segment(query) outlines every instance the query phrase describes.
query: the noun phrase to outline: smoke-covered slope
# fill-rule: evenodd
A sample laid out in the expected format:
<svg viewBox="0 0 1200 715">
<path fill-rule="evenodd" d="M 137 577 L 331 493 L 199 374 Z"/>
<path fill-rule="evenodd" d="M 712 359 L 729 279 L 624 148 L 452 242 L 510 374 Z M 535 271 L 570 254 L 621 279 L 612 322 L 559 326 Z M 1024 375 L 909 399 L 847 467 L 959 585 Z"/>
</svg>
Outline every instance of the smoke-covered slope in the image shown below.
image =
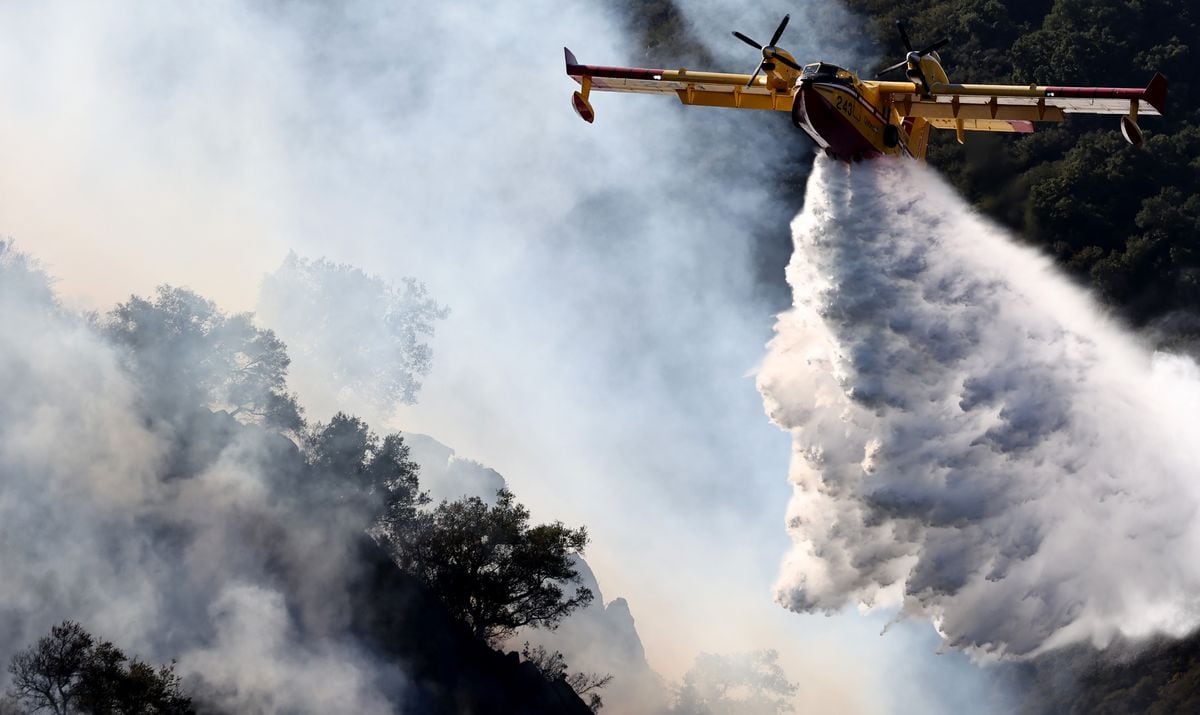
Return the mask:
<svg viewBox="0 0 1200 715">
<path fill-rule="evenodd" d="M 620 597 L 607 601 L 591 568 L 581 557 L 576 562 L 582 577 L 581 585 L 592 591 L 595 597 L 589 605 L 573 613 L 552 631 L 543 629 L 522 631 L 511 639 L 509 647 L 519 650 L 524 642 L 563 653 L 571 671 L 613 676 L 612 684 L 603 690 L 604 712 L 619 715 L 642 715 L 668 712 L 673 688 L 650 667 L 628 601 Z"/>
<path fill-rule="evenodd" d="M 1116 636 L 1183 635 L 1200 622 L 1200 570 L 1192 556 L 1197 545 L 1195 465 L 1200 457 L 1200 437 L 1193 418 L 1200 396 L 1198 368 L 1187 359 L 1151 354 L 1101 315 L 1083 293 L 1055 273 L 1045 261 L 969 210 L 932 172 L 917 164 L 884 162 L 852 167 L 818 161 L 803 211 L 793 225 L 796 249 L 788 271 L 796 306 L 781 316 L 758 380 L 770 417 L 794 436 L 791 479 L 796 487 L 787 517 L 794 543 L 778 582 L 777 599 L 796 611 L 835 611 L 850 602 L 903 605 L 903 614 L 931 618 L 949 645 L 979 653 L 1024 656 L 1078 640 L 1104 645 Z"/>
<path fill-rule="evenodd" d="M 47 278 L 6 242 L 0 242 L 0 521 L 0 665 L 66 618 L 150 661 L 175 660 L 185 688 L 204 712 L 271 713 L 458 713 L 502 711 L 526 713 L 589 712 L 565 683 L 547 683 L 534 669 L 490 649 L 452 618 L 436 597 L 395 565 L 364 533 L 367 523 L 356 501 L 308 461 L 293 441 L 267 425 L 249 424 L 186 399 L 227 368 L 198 342 L 166 340 L 122 350 L 97 325 L 59 308 Z M 147 369 L 147 365 L 174 366 L 174 381 Z M 171 326 L 186 336 L 193 321 Z M 0 693 L 8 688 L 7 676 L 0 676 Z"/>
</svg>

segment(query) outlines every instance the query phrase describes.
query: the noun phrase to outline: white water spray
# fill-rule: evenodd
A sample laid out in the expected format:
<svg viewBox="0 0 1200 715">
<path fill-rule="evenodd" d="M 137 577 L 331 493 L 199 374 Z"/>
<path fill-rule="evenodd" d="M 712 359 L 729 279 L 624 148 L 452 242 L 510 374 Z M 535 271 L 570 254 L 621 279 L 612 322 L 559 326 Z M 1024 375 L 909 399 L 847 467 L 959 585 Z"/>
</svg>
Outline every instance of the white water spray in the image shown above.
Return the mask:
<svg viewBox="0 0 1200 715">
<path fill-rule="evenodd" d="M 1104 317 L 1088 297 L 1040 257 L 976 214 L 930 170 L 914 163 L 882 161 L 847 168 L 821 159 L 810 181 L 805 208 L 793 223 L 795 252 L 787 272 L 795 308 L 781 315 L 758 381 L 769 415 L 794 438 L 788 527 L 794 542 L 777 583 L 777 601 L 796 611 L 835 611 L 850 603 L 901 607 L 901 614 L 931 618 L 948 645 L 986 656 L 1024 656 L 1085 639 L 1102 648 L 1116 636 L 1183 635 L 1200 624 L 1200 564 L 1197 560 L 1200 446 L 1200 371 L 1189 359 L 1152 353 Z"/>
</svg>

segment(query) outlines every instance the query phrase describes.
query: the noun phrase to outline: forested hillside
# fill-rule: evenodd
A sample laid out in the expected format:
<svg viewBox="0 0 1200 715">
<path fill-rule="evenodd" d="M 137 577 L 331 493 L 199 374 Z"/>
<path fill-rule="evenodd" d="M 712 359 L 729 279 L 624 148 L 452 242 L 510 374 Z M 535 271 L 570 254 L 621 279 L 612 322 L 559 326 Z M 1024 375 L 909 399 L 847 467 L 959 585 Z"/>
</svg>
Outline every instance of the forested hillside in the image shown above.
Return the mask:
<svg viewBox="0 0 1200 715">
<path fill-rule="evenodd" d="M 162 286 L 153 297 L 132 297 L 104 315 L 78 316 L 59 304 L 50 279 L 34 260 L 0 240 L 0 363 L 3 383 L 0 516 L 5 524 L 0 659 L 8 674 L 0 700 L 1 713 L 218 712 L 591 712 L 571 688 L 570 676 L 587 684 L 604 678 L 558 669 L 550 673 L 495 648 L 520 628 L 551 628 L 593 599 L 576 564 L 589 539 L 585 528 L 531 523 L 529 511 L 502 487 L 489 499 L 458 494 L 433 505 L 402 434 L 376 435 L 362 419 L 338 412 L 327 421 L 308 420 L 286 382 L 291 361 L 283 342 L 246 312 L 229 315 L 190 289 Z M 319 288 L 328 279 L 369 290 L 368 275 L 320 261 L 306 278 Z M 431 335 L 436 310 L 389 321 L 395 335 Z M 418 361 L 374 377 L 415 386 L 427 363 Z M 424 338 L 397 341 L 407 354 L 430 355 Z M 601 704 L 597 685 L 587 694 L 593 708 Z"/>
<path fill-rule="evenodd" d="M 952 132 L 935 132 L 928 161 L 980 210 L 1054 258 L 1122 318 L 1163 344 L 1194 349 L 1200 334 L 1200 93 L 1191 76 L 1200 61 L 1200 8 L 1185 0 L 1036 0 L 1019 4 L 994 0 L 846 0 L 865 20 L 875 62 L 855 68 L 865 79 L 904 56 L 894 21 L 903 19 L 917 45 L 947 36 L 952 42 L 940 55 L 954 81 L 1142 87 L 1157 70 L 1170 81 L 1167 116 L 1141 119 L 1147 142 L 1139 151 L 1123 142 L 1116 118 L 1071 117 L 1062 125 L 1040 124 L 1032 135 L 968 134 L 965 147 L 958 145 Z M 995 667 L 991 673 L 1011 685 L 1023 712 L 1194 712 L 1200 709 L 1200 637 L 1161 639 L 1146 643 L 1117 642 L 1102 652 L 1085 645 L 1055 651 L 1032 661 Z M 627 0 L 630 33 L 640 32 L 645 61 L 701 63 L 706 58 L 673 0 Z M 794 142 L 802 151 L 780 153 L 768 174 L 807 166 L 810 144 L 799 134 Z M 794 208 L 803 196 L 804 181 L 786 181 L 782 186 L 795 193 Z M 764 275 L 782 275 L 782 264 L 765 269 Z M 763 122 L 774 140 L 775 124 Z"/>
<path fill-rule="evenodd" d="M 864 76 L 904 54 L 893 23 L 902 17 L 918 44 L 945 36 L 952 42 L 941 55 L 952 81 L 1141 87 L 1158 70 L 1170 79 L 1167 115 L 1140 121 L 1148 139 L 1140 151 L 1124 143 L 1114 117 L 1071 117 L 1063 125 L 1039 125 L 1033 134 L 1018 137 L 971 133 L 960 147 L 951 132 L 935 132 L 928 160 L 981 210 L 1053 256 L 1068 271 L 1093 287 L 1095 294 L 1136 327 L 1147 328 L 1160 343 L 1193 347 L 1200 332 L 1200 94 L 1192 79 L 1200 54 L 1200 11 L 1187 0 L 1067 0 L 1026 2 L 913 0 L 847 0 L 852 8 L 868 17 L 878 52 L 878 66 L 859 69 Z M 1025 712 L 1193 712 L 1200 708 L 1200 639 L 1194 636 L 1183 641 L 1159 640 L 1151 644 L 1119 643 L 1100 653 L 1083 645 L 1054 653 L 1010 669 Z"/>
<path fill-rule="evenodd" d="M 1137 327 L 1160 327 L 1159 338 L 1171 343 L 1200 337 L 1200 97 L 1190 77 L 1200 56 L 1200 10 L 1185 0 L 1154 0 L 1143 2 L 1069 0 L 1008 3 L 992 0 L 950 2 L 943 0 L 847 0 L 851 9 L 861 14 L 876 56 L 873 65 L 854 68 L 866 79 L 904 55 L 894 21 L 903 19 L 917 44 L 947 36 L 952 42 L 940 55 L 953 81 L 1142 87 L 1157 70 L 1170 79 L 1168 115 L 1141 119 L 1147 140 L 1141 151 L 1128 146 L 1120 135 L 1117 118 L 1072 116 L 1063 125 L 1043 124 L 1032 134 L 1020 137 L 972 133 L 960 147 L 951 132 L 935 132 L 928 160 L 982 211 L 1055 257 L 1065 270 L 1091 286 L 1102 300 Z M 628 0 L 629 31 L 641 47 L 634 61 L 712 65 L 706 49 L 695 40 L 683 15 L 672 0 Z M 783 189 L 802 197 L 809 145 L 803 136 L 795 137 L 796 151 L 780 151 L 777 166 L 769 167 Z M 791 130 L 764 120 L 762 135 L 783 148 L 780 132 Z M 782 273 L 764 266 L 763 275 Z"/>
<path fill-rule="evenodd" d="M 928 159 L 982 210 L 1052 254 L 1068 271 L 1092 285 L 1099 296 L 1138 327 L 1170 317 L 1165 337 L 1194 337 L 1200 308 L 1200 102 L 1192 77 L 1200 53 L 1200 12 L 1187 0 L 1066 0 L 1019 3 L 979 0 L 966 2 L 849 0 L 849 5 L 869 18 L 881 67 L 904 54 L 893 22 L 902 17 L 918 43 L 946 36 L 952 43 L 941 53 L 947 72 L 956 81 L 1142 87 L 1157 70 L 1171 81 L 1166 117 L 1141 119 L 1148 140 L 1140 152 L 1124 143 L 1115 117 L 1071 117 L 1063 125 L 1039 125 L 1035 133 L 1020 137 L 974 134 L 960 147 L 951 132 L 937 132 Z M 859 70 L 865 77 L 878 67 L 866 67 Z"/>
</svg>

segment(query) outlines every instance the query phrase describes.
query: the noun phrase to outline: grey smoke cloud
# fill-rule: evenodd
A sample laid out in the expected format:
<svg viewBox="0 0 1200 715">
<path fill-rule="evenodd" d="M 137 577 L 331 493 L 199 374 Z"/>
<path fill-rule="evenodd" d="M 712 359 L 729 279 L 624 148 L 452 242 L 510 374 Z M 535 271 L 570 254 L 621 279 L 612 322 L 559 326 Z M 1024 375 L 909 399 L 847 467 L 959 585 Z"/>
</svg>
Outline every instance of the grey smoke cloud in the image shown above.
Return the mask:
<svg viewBox="0 0 1200 715">
<path fill-rule="evenodd" d="M 931 619 L 947 645 L 983 656 L 1028 656 L 1080 640 L 1103 647 L 1116 636 L 1183 635 L 1200 624 L 1200 573 L 1189 564 L 1200 538 L 1194 475 L 1200 444 L 1193 416 L 1200 405 L 1200 372 L 1189 358 L 1150 353 L 1037 255 L 970 210 L 937 175 L 917 164 L 885 162 L 851 168 L 819 160 L 803 210 L 793 224 L 796 251 L 787 271 L 796 306 L 781 317 L 757 381 L 772 420 L 792 434 L 792 500 L 787 514 L 793 542 L 775 588 L 778 601 L 794 611 L 834 611 L 851 602 L 900 607 L 903 615 Z"/>
<path fill-rule="evenodd" d="M 144 579 L 122 569 L 128 558 L 137 558 L 138 544 L 106 538 L 105 525 L 135 517 L 138 509 L 157 496 L 155 472 L 165 453 L 164 442 L 137 418 L 138 393 L 120 368 L 116 354 L 104 346 L 83 322 L 62 315 L 44 278 L 6 243 L 0 243 L 0 300 L 5 318 L 0 324 L 0 388 L 5 396 L 0 406 L 0 471 L 4 476 L 0 499 L 0 553 L 4 554 L 5 577 L 0 582 L 0 602 L 11 616 L 4 619 L 4 657 L 57 617 L 46 609 L 88 611 L 102 628 L 130 627 L 142 638 L 137 607 L 109 595 L 125 589 L 135 594 L 152 590 Z M 59 570 L 53 563 L 56 546 L 73 544 L 69 565 Z M 77 520 L 73 509 L 84 504 L 90 518 Z M 109 548 L 113 559 L 99 558 Z M 46 613 L 46 620 L 33 617 L 34 613 Z"/>
<path fill-rule="evenodd" d="M 680 2 L 679 6 L 696 36 L 723 66 L 720 71 L 750 73 L 761 58 L 756 50 L 731 37 L 731 32 L 736 29 L 765 44 L 784 16 L 788 15 L 791 19 L 779 44 L 803 63 L 825 61 L 852 68 L 865 75 L 868 68 L 862 64 L 867 58 L 866 46 L 867 40 L 862 31 L 863 20 L 839 3 L 734 3 L 703 0 L 696 2 Z"/>
<path fill-rule="evenodd" d="M 388 3 L 363 1 L 330 6 L 319 3 L 83 6 L 51 3 L 0 6 L 0 92 L 6 99 L 8 131 L 0 133 L 0 211 L 7 231 L 50 263 L 66 300 L 102 310 L 133 292 L 145 295 L 161 282 L 190 286 L 230 311 L 253 308 L 261 276 L 278 268 L 288 250 L 356 265 L 395 283 L 415 275 L 454 313 L 438 329 L 435 363 L 415 406 L 398 409 L 386 427 L 423 432 L 502 473 L 537 519 L 588 525 L 595 539 L 587 556 L 607 594 L 627 597 L 653 667 L 679 677 L 697 653 L 779 648 L 790 671 L 815 673 L 800 701 L 813 704 L 852 701 L 860 711 L 939 699 L 920 685 L 947 669 L 920 637 L 877 639 L 880 624 L 851 614 L 833 619 L 797 619 L 770 604 L 769 587 L 786 540 L 779 527 L 788 441 L 766 422 L 749 374 L 760 358 L 776 305 L 758 281 L 754 236 L 773 231 L 786 240 L 773 169 L 794 140 L 786 116 L 684 108 L 660 97 L 596 96 L 597 124 L 587 127 L 572 114 L 560 47 L 570 45 L 584 62 L 640 64 L 615 13 L 592 2 Z M 749 71 L 746 50 L 728 31 L 767 34 L 786 10 L 794 14 L 785 44 L 800 55 L 853 65 L 799 6 L 729 8 L 715 3 L 680 5 L 694 28 L 722 53 L 714 70 Z M 214 499 L 253 499 L 258 487 L 235 471 L 213 472 Z M 657 55 L 644 61 L 671 67 L 681 59 Z M 315 387 L 294 382 L 306 404 Z"/>
<path fill-rule="evenodd" d="M 316 713 L 349 712 L 379 714 L 398 712 L 396 708 L 375 689 L 370 679 L 379 675 L 377 667 L 354 650 L 327 643 L 300 645 L 283 600 L 277 592 L 247 584 L 230 584 L 209 606 L 217 636 L 211 644 L 188 652 L 177 666 L 181 676 L 198 675 L 204 678 L 212 693 L 209 703 L 232 712 L 291 713 Z"/>
<path fill-rule="evenodd" d="M 389 712 L 406 685 L 397 666 L 373 660 L 345 635 L 346 595 L 340 591 L 354 530 L 302 512 L 281 487 L 298 455 L 262 429 L 231 429 L 231 417 L 175 423 L 150 415 L 145 384 L 130 373 L 121 353 L 103 340 L 90 322 L 59 308 L 46 278 L 6 243 L 0 243 L 0 389 L 0 549 L 4 572 L 0 584 L 0 664 L 66 618 L 80 622 L 88 630 L 153 663 L 177 659 L 186 687 L 207 701 L 237 712 Z M 170 473 L 179 450 L 211 450 L 195 472 Z"/>
</svg>

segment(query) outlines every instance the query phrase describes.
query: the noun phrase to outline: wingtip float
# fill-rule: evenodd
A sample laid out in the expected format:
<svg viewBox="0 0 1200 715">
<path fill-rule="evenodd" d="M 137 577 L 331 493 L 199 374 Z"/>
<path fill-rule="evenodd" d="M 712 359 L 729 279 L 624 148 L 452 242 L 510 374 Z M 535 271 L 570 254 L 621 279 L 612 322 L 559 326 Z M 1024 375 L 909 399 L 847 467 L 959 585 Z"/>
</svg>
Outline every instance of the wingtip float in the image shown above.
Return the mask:
<svg viewBox="0 0 1200 715">
<path fill-rule="evenodd" d="M 760 51 L 763 57 L 752 75 L 584 65 L 565 47 L 566 73 L 582 85 L 572 96 L 574 111 L 590 124 L 596 117 L 589 98 L 592 91 L 676 94 L 683 104 L 790 112 L 794 125 L 808 134 L 825 153 L 848 162 L 894 154 L 924 160 L 931 129 L 953 130 L 961 144 L 967 131 L 1031 133 L 1036 122 L 1063 122 L 1068 114 L 1120 115 L 1121 135 L 1135 147 L 1144 143 L 1138 117 L 1163 115 L 1166 109 L 1167 79 L 1157 72 L 1145 88 L 1073 87 L 972 84 L 950 83 L 937 51 L 949 42 L 943 39 L 919 50 L 914 49 L 901 21 L 896 24 L 908 53 L 904 60 L 879 72 L 873 80 L 861 80 L 856 73 L 822 61 L 801 66 L 791 54 L 776 46 L 789 21 L 786 15 L 766 46 L 737 31 L 733 36 Z M 883 76 L 903 68 L 907 81 L 887 81 Z"/>
</svg>

